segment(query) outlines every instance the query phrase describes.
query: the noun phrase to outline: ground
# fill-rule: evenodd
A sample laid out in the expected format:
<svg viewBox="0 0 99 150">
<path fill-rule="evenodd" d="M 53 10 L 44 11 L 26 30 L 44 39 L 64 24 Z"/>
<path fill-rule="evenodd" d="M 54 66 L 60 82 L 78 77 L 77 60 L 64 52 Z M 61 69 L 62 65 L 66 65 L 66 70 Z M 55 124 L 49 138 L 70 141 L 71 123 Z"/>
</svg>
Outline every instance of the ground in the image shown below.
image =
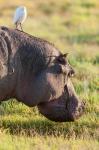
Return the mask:
<svg viewBox="0 0 99 150">
<path fill-rule="evenodd" d="M 72 80 L 74 84 L 77 94 L 86 101 L 86 110 L 84 115 L 80 119 L 73 123 L 58 123 L 52 122 L 47 119 L 38 113 L 37 108 L 30 108 L 21 103 L 19 103 L 15 100 L 11 100 L 7 102 L 3 102 L 0 106 L 0 150 L 28 150 L 32 149 L 39 150 L 87 150 L 99 150 L 99 2 L 96 0 L 60 0 L 47 0 L 38 0 L 34 1 L 30 0 L 8 0 L 0 0 L 0 25 L 5 25 L 9 27 L 14 28 L 12 20 L 14 12 L 16 7 L 20 5 L 25 5 L 28 10 L 28 17 L 26 21 L 23 26 L 23 30 L 35 36 L 43 38 L 53 43 L 63 52 L 68 52 L 69 54 L 68 58 L 72 66 L 74 66 L 76 73 L 75 77 Z"/>
</svg>

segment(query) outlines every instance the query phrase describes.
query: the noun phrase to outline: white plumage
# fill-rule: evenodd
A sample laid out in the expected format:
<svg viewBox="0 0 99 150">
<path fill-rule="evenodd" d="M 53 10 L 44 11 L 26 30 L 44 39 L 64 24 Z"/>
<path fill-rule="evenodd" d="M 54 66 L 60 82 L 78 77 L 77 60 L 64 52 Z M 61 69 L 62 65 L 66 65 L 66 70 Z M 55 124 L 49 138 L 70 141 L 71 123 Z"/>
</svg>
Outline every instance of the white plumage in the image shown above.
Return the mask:
<svg viewBox="0 0 99 150">
<path fill-rule="evenodd" d="M 25 20 L 27 16 L 27 11 L 26 7 L 22 6 L 21 6 L 17 8 L 15 12 L 14 19 L 13 21 L 16 26 L 16 28 L 17 30 L 20 25 L 20 27 L 23 32 L 22 28 L 21 23 L 22 25 Z"/>
</svg>

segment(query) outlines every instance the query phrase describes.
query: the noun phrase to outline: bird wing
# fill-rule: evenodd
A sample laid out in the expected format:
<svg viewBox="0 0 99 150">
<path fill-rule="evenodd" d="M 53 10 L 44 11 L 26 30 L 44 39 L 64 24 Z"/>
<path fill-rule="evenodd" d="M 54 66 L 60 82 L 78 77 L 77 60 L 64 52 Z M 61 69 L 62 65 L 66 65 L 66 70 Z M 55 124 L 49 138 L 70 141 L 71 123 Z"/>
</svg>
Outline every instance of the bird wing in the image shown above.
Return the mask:
<svg viewBox="0 0 99 150">
<path fill-rule="evenodd" d="M 15 23 L 19 22 L 22 15 L 22 13 L 20 9 L 21 8 L 17 8 L 15 12 L 13 22 Z"/>
</svg>

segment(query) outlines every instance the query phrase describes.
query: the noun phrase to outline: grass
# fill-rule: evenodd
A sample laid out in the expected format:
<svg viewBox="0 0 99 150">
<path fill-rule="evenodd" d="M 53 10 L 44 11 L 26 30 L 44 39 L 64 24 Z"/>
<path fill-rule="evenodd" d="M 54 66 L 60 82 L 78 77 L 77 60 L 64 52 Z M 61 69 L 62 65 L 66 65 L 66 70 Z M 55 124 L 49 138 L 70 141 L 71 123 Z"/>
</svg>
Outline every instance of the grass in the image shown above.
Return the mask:
<svg viewBox="0 0 99 150">
<path fill-rule="evenodd" d="M 53 43 L 63 52 L 69 52 L 68 58 L 73 67 L 75 68 L 76 74 L 72 81 L 77 92 L 80 97 L 86 100 L 86 110 L 84 115 L 80 119 L 73 123 L 58 123 L 52 122 L 47 119 L 40 114 L 35 106 L 35 108 L 30 108 L 21 103 L 19 103 L 15 100 L 4 102 L 0 105 L 0 150 L 9 150 L 24 149 L 28 150 L 32 149 L 49 150 L 83 150 L 98 150 L 99 148 L 99 2 L 96 0 L 78 0 L 74 1 L 66 0 L 57 1 L 53 0 L 46 1 L 46 0 L 41 1 L 37 0 L 35 1 L 23 0 L 11 1 L 4 0 L 0 0 L 0 25 L 4 25 L 15 28 L 12 22 L 13 13 L 16 7 L 23 4 L 27 6 L 28 10 L 28 17 L 23 27 L 25 31 L 35 36 L 47 39 Z"/>
<path fill-rule="evenodd" d="M 34 149 L 47 150 L 45 149 L 50 150 L 60 150 L 60 149 L 64 150 L 73 149 L 73 150 L 82 149 L 83 146 L 83 149 L 98 150 L 99 144 L 96 140 L 88 140 L 88 141 L 81 139 L 83 140 L 79 139 L 75 140 L 77 141 L 73 140 L 65 140 L 63 136 L 60 137 L 56 137 L 56 138 L 53 136 L 50 137 L 50 135 L 47 137 L 43 137 L 39 135 L 36 135 L 35 138 L 33 136 L 32 138 L 24 136 L 20 137 L 20 135 L 18 138 L 15 136 L 12 137 L 12 136 L 4 134 L 5 133 L 1 133 L 0 136 L 2 137 L 0 141 L 1 149 L 20 150 L 21 147 L 21 150 Z M 5 143 L 4 147 L 3 145 L 2 147 L 2 143 Z M 90 142 L 91 144 L 91 145 L 89 144 Z M 10 146 L 9 144 L 10 142 Z"/>
</svg>

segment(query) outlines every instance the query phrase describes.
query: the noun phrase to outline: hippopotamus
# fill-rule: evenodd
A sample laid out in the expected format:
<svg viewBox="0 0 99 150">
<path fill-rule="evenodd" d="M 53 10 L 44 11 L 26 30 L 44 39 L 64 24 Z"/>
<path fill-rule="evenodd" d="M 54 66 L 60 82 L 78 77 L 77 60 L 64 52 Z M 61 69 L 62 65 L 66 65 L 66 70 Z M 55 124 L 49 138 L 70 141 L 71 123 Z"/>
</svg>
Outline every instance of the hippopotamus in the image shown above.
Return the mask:
<svg viewBox="0 0 99 150">
<path fill-rule="evenodd" d="M 2 26 L 0 28 L 0 102 L 14 98 L 28 106 L 31 107 L 37 106 L 40 113 L 50 120 L 58 122 L 65 122 L 74 121 L 80 117 L 83 113 L 85 108 L 83 100 L 80 100 L 75 91 L 73 85 L 71 81 L 71 77 L 76 73 L 73 68 L 70 64 L 67 58 L 67 54 L 64 54 L 57 48 L 51 43 L 47 41 L 33 36 L 27 33 L 17 30 Z"/>
</svg>

